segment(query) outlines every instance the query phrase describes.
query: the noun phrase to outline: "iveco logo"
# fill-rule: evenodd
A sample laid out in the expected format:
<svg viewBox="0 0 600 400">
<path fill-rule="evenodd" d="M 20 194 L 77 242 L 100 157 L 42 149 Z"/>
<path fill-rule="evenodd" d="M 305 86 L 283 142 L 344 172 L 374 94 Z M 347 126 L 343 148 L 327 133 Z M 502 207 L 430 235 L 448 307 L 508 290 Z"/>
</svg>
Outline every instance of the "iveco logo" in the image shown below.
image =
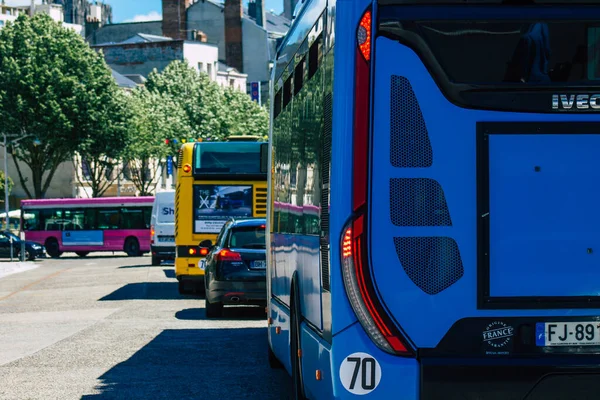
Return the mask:
<svg viewBox="0 0 600 400">
<path fill-rule="evenodd" d="M 595 94 L 591 95 L 587 94 L 580 94 L 562 95 L 554 94 L 552 97 L 552 106 L 553 110 L 565 111 L 568 110 L 600 110 L 600 94 Z"/>
</svg>

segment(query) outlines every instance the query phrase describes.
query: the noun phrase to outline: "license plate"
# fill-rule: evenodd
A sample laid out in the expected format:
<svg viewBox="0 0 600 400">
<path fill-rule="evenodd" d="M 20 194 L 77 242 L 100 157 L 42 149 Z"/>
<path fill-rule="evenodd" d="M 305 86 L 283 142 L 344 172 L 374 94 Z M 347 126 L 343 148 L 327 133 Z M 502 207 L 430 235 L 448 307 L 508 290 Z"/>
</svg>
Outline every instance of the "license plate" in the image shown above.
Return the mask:
<svg viewBox="0 0 600 400">
<path fill-rule="evenodd" d="M 253 264 L 253 268 L 258 269 L 266 269 L 266 261 L 260 260 L 262 261 L 254 261 Z"/>
<path fill-rule="evenodd" d="M 565 346 L 600 345 L 600 322 L 587 321 L 585 322 L 558 322 L 536 323 L 536 342 L 537 346 Z"/>
<path fill-rule="evenodd" d="M 174 236 L 158 236 L 158 240 L 162 242 L 174 242 L 175 240 Z"/>
<path fill-rule="evenodd" d="M 206 261 L 207 260 L 204 259 L 200 260 L 198 265 L 201 270 L 205 270 L 206 262 Z"/>
</svg>

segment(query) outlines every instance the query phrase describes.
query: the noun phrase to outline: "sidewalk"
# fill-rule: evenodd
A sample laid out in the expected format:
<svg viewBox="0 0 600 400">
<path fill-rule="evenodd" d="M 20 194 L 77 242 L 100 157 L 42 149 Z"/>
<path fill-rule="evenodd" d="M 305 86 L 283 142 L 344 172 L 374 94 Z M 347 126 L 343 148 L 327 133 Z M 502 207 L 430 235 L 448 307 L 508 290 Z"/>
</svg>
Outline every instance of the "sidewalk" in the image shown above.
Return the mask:
<svg viewBox="0 0 600 400">
<path fill-rule="evenodd" d="M 40 265 L 39 263 L 31 262 L 23 262 L 13 261 L 15 262 L 7 261 L 0 261 L 0 279 L 13 274 L 19 273 L 38 268 Z"/>
</svg>

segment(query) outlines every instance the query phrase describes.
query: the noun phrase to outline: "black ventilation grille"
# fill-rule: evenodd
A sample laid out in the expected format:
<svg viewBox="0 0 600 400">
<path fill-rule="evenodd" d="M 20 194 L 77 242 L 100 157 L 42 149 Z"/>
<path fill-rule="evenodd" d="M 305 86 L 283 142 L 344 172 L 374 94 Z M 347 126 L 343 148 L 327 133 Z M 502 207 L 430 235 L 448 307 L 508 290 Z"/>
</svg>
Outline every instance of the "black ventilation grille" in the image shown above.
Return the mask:
<svg viewBox="0 0 600 400">
<path fill-rule="evenodd" d="M 259 217 L 266 216 L 267 206 L 267 188 L 255 188 L 255 198 L 256 210 L 255 208 L 256 216 Z"/>
<path fill-rule="evenodd" d="M 390 180 L 390 206 L 391 218 L 394 225 L 399 226 L 451 226 L 452 222 L 443 190 L 439 183 L 433 179 L 423 178 L 396 178 Z"/>
<path fill-rule="evenodd" d="M 328 93 L 324 98 L 323 102 L 324 122 L 322 140 L 322 157 L 321 178 L 322 186 L 320 206 L 321 228 L 320 242 L 321 264 L 322 284 L 323 290 L 330 291 L 330 265 L 329 261 L 330 253 L 329 233 L 330 221 L 329 209 L 330 197 L 330 177 L 332 142 L 332 94 Z"/>
<path fill-rule="evenodd" d="M 183 148 L 182 146 L 178 152 L 177 163 L 177 167 L 178 169 L 182 168 L 183 160 Z"/>
<path fill-rule="evenodd" d="M 396 252 L 404 270 L 413 283 L 426 293 L 430 295 L 436 295 L 456 283 L 465 273 L 457 244 L 453 239 L 446 237 L 403 237 L 394 239 Z"/>
<path fill-rule="evenodd" d="M 398 76 L 391 76 L 391 108 L 390 117 L 391 137 L 390 156 L 391 164 L 395 167 L 415 168 L 420 167 L 431 167 L 433 158 L 432 150 L 425 123 L 422 113 L 415 95 L 409 82 L 406 78 Z"/>
</svg>

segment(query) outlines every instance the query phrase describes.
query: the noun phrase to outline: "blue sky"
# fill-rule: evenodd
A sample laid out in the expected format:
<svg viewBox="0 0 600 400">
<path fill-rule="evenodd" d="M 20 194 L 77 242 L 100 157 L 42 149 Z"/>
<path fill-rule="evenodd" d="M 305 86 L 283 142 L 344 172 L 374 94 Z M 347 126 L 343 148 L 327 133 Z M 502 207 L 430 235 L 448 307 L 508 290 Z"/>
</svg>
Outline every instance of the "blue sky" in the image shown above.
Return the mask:
<svg viewBox="0 0 600 400">
<path fill-rule="evenodd" d="M 122 22 L 153 20 L 161 19 L 161 0 L 104 0 L 104 2 L 113 5 L 113 22 L 117 23 Z M 267 9 L 274 9 L 278 14 L 283 10 L 282 0 L 266 0 Z"/>
</svg>

